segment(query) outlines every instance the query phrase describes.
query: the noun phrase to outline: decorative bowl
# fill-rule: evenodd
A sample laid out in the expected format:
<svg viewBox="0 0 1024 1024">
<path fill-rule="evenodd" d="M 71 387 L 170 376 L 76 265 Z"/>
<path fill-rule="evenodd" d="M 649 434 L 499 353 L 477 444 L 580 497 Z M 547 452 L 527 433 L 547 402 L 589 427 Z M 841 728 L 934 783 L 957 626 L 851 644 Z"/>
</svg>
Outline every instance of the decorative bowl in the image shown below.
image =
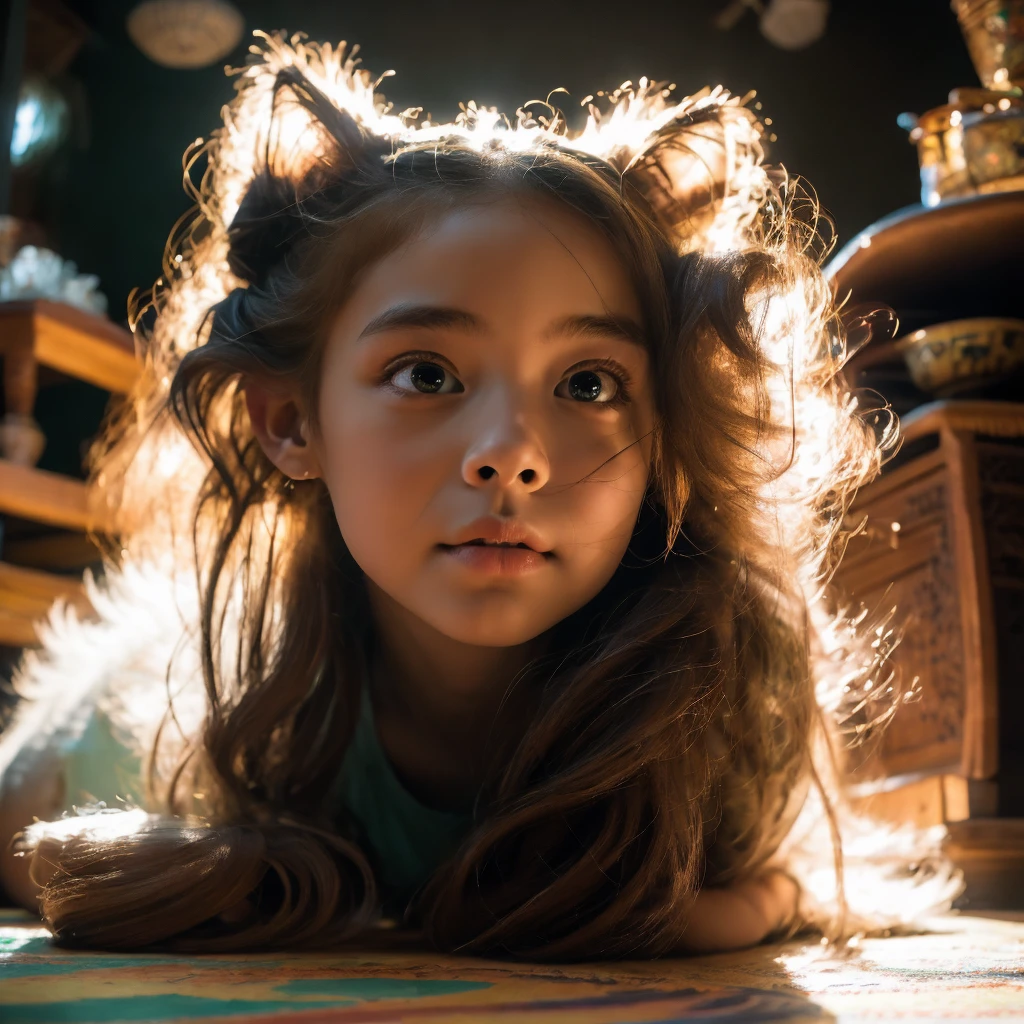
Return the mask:
<svg viewBox="0 0 1024 1024">
<path fill-rule="evenodd" d="M 948 396 L 1004 376 L 1024 365 L 1024 320 L 1000 318 L 975 318 L 935 324 L 916 331 L 895 343 L 905 359 L 911 377 L 918 388 L 939 396 Z"/>
</svg>

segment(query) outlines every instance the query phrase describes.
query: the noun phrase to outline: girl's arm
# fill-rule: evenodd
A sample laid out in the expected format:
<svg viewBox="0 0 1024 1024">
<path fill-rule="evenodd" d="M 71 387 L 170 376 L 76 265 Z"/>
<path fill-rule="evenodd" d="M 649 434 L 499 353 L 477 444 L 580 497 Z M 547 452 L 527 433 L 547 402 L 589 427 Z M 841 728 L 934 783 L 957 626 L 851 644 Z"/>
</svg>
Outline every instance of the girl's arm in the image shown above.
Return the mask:
<svg viewBox="0 0 1024 1024">
<path fill-rule="evenodd" d="M 0 885 L 10 898 L 27 909 L 36 910 L 38 886 L 29 877 L 32 855 L 15 856 L 11 848 L 13 837 L 35 820 L 50 821 L 60 819 L 65 812 L 75 813 L 74 806 L 100 800 L 115 808 L 125 795 L 135 804 L 143 803 L 139 758 L 115 737 L 111 721 L 90 699 L 75 711 L 74 725 L 55 729 L 48 721 L 34 729 L 12 730 L 0 739 Z"/>
<path fill-rule="evenodd" d="M 792 922 L 797 913 L 799 888 L 789 875 L 779 870 L 774 870 L 757 877 L 739 882 L 725 888 L 705 888 L 698 892 L 679 951 L 687 953 L 710 953 L 744 948 L 758 944 L 770 934 Z"/>
<path fill-rule="evenodd" d="M 19 906 L 34 911 L 38 910 L 36 895 L 39 887 L 28 877 L 32 859 L 31 855 L 15 856 L 11 848 L 13 837 L 34 820 L 54 820 L 60 817 L 64 806 L 65 787 L 62 758 L 52 749 L 20 751 L 0 778 L 0 885 L 8 897 Z"/>
</svg>

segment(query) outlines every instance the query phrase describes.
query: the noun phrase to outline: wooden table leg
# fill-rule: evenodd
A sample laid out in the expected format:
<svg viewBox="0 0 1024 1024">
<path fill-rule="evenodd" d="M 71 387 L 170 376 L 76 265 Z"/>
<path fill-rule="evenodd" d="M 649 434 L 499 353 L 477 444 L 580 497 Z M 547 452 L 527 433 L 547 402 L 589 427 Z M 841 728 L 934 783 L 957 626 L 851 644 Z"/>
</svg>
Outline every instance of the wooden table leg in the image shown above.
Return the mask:
<svg viewBox="0 0 1024 1024">
<path fill-rule="evenodd" d="M 9 346 L 4 354 L 3 381 L 5 404 L 5 414 L 0 430 L 0 456 L 19 465 L 32 466 L 36 464 L 45 446 L 45 437 L 32 415 L 38 388 L 38 367 L 31 347 Z"/>
<path fill-rule="evenodd" d="M 34 409 L 38 385 L 37 363 L 31 350 L 19 347 L 7 350 L 4 354 L 3 382 L 6 414 L 22 417 L 31 417 Z"/>
</svg>

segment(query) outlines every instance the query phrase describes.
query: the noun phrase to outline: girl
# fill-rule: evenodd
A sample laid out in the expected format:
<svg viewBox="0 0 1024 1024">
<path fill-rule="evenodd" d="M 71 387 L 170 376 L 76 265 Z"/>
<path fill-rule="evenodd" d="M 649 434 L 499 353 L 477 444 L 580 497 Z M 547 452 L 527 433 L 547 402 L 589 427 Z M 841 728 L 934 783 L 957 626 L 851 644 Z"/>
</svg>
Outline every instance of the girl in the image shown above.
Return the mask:
<svg viewBox="0 0 1024 1024">
<path fill-rule="evenodd" d="M 797 816 L 828 822 L 829 735 L 886 717 L 896 700 L 892 684 L 871 686 L 890 640 L 884 629 L 860 646 L 856 628 L 830 613 L 824 592 L 846 503 L 893 441 L 862 418 L 839 376 L 844 342 L 793 187 L 761 166 L 761 127 L 747 107 L 719 89 L 680 101 L 648 82 L 618 91 L 574 134 L 554 109 L 510 123 L 470 104 L 452 126 L 393 112 L 346 50 L 263 36 L 217 134 L 189 158 L 206 157 L 195 221 L 170 241 L 164 277 L 136 321 L 146 374 L 94 453 L 93 482 L 119 518 L 103 590 L 89 582 L 98 622 L 54 615 L 43 656 L 27 655 L 16 684 L 28 697 L 5 735 L 1 760 L 3 838 L 19 834 L 2 866 L 5 885 L 67 944 L 212 950 L 334 942 L 367 927 L 381 910 L 419 928 L 441 949 L 552 959 L 646 955 L 742 947 L 823 919 L 808 888 L 799 901 Z"/>
</svg>

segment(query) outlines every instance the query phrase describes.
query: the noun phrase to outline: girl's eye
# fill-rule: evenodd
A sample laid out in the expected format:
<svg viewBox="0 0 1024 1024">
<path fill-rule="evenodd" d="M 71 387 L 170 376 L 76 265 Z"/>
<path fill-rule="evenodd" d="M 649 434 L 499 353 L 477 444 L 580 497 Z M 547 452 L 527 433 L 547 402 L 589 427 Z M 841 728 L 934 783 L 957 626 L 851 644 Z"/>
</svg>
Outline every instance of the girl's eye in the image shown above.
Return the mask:
<svg viewBox="0 0 1024 1024">
<path fill-rule="evenodd" d="M 556 395 L 581 402 L 602 404 L 612 402 L 619 397 L 620 386 L 615 377 L 605 371 L 595 370 L 583 370 L 574 373 L 560 383 L 556 389 Z"/>
<path fill-rule="evenodd" d="M 391 384 L 404 391 L 415 391 L 425 394 L 443 394 L 460 392 L 465 389 L 454 375 L 438 364 L 424 361 L 406 365 L 395 373 L 391 378 Z"/>
</svg>

